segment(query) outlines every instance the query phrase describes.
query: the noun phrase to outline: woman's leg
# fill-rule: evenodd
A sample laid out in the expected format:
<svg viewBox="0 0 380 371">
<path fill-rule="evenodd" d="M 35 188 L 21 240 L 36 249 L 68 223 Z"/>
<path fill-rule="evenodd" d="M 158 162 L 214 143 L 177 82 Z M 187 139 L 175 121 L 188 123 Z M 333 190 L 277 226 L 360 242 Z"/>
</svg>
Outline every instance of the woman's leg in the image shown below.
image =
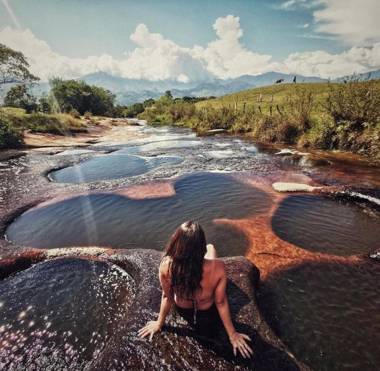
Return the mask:
<svg viewBox="0 0 380 371">
<path fill-rule="evenodd" d="M 217 257 L 217 252 L 213 244 L 207 244 L 207 251 L 205 255 L 205 259 L 216 259 Z"/>
</svg>

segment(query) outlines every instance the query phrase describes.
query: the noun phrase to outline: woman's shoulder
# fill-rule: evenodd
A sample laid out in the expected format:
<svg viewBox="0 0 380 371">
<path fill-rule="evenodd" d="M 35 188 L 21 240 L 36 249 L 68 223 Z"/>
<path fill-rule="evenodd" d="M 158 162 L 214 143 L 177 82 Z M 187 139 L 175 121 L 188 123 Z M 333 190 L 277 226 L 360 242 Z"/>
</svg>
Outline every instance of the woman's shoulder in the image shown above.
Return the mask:
<svg viewBox="0 0 380 371">
<path fill-rule="evenodd" d="M 219 258 L 216 258 L 212 259 L 204 259 L 204 261 L 210 263 L 208 264 L 213 265 L 217 267 L 221 268 L 225 267 L 225 264 L 223 259 Z"/>
<path fill-rule="evenodd" d="M 165 255 L 161 261 L 159 268 L 160 273 L 166 275 L 169 273 L 170 264 L 172 260 L 171 257 Z"/>
<path fill-rule="evenodd" d="M 215 259 L 209 259 L 205 260 L 205 262 L 208 266 L 207 269 L 213 276 L 216 275 L 218 276 L 226 274 L 225 273 L 225 264 L 223 260 L 217 258 Z"/>
</svg>

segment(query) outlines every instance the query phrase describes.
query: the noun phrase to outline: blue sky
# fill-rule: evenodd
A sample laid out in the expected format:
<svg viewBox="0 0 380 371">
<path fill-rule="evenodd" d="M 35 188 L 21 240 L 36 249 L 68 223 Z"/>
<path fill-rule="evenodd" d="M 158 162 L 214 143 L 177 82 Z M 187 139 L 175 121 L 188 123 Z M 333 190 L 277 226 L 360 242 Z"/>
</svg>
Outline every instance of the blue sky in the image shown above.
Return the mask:
<svg viewBox="0 0 380 371">
<path fill-rule="evenodd" d="M 24 52 L 30 60 L 33 68 L 44 75 L 47 65 L 52 67 L 51 73 L 60 73 L 67 77 L 100 70 L 125 77 L 156 79 L 170 78 L 187 80 L 204 79 L 213 76 L 222 78 L 235 77 L 241 74 L 259 74 L 268 70 L 317 75 L 324 77 L 346 73 L 361 72 L 379 67 L 380 33 L 377 23 L 380 16 L 380 2 L 376 0 L 280 0 L 267 1 L 247 0 L 195 0 L 191 1 L 175 0 L 0 0 L 0 41 Z M 148 63 L 149 58 L 159 64 L 161 69 Z M 237 55 L 235 59 L 228 55 L 228 50 Z M 367 53 L 369 49 L 371 55 L 363 59 L 362 55 Z"/>
<path fill-rule="evenodd" d="M 244 33 L 242 41 L 248 48 L 261 53 L 268 53 L 277 58 L 283 58 L 292 52 L 322 49 L 334 52 L 344 49 L 339 41 L 328 39 L 315 39 L 303 37 L 313 31 L 300 28 L 303 24 L 313 24 L 310 9 L 303 8 L 285 12 L 274 8 L 282 1 L 224 0 L 204 0 L 200 1 L 170 0 L 163 1 L 153 0 L 138 1 L 114 0 L 8 0 L 23 27 L 30 28 L 36 36 L 48 42 L 57 52 L 74 57 L 100 54 L 105 52 L 120 57 L 125 51 L 132 50 L 135 46 L 128 38 L 139 23 L 145 23 L 152 31 L 157 32 L 183 46 L 204 45 L 213 40 L 215 36 L 212 26 L 216 18 L 231 14 L 239 16 Z M 0 24 L 12 26 L 12 21 L 6 12 L 1 10 Z"/>
</svg>

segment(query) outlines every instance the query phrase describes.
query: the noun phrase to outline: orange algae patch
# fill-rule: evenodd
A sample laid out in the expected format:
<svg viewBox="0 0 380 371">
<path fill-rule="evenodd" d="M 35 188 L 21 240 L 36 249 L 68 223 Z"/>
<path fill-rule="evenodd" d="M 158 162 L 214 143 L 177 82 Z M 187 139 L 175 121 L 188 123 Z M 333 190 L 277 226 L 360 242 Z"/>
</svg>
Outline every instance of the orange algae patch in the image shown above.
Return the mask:
<svg viewBox="0 0 380 371">
<path fill-rule="evenodd" d="M 129 198 L 138 200 L 139 199 L 143 199 L 165 197 L 170 197 L 175 195 L 175 190 L 172 182 L 149 182 L 151 183 L 146 183 L 138 185 L 133 185 L 129 187 L 115 192 L 116 194 L 128 197 Z"/>
</svg>

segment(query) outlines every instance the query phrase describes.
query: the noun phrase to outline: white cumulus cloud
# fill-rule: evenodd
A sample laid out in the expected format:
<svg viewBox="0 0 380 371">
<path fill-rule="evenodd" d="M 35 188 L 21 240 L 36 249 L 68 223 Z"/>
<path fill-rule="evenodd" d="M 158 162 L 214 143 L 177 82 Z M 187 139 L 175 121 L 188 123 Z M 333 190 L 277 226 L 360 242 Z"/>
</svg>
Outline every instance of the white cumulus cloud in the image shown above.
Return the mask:
<svg viewBox="0 0 380 371">
<path fill-rule="evenodd" d="M 124 77 L 130 77 L 151 80 L 157 80 L 172 79 L 184 82 L 208 79 L 210 75 L 202 61 L 193 56 L 190 49 L 179 46 L 174 42 L 165 38 L 160 34 L 150 32 L 147 26 L 143 24 L 139 24 L 130 38 L 137 46 L 132 52 L 128 54 L 126 59 L 120 62 L 121 74 Z"/>
<path fill-rule="evenodd" d="M 16 50 L 23 52 L 27 58 L 31 66 L 31 71 L 45 81 L 52 76 L 73 77 L 78 77 L 90 72 L 103 71 L 112 73 L 117 71 L 117 64 L 112 56 L 105 54 L 98 56 L 91 56 L 84 58 L 72 58 L 61 55 L 53 51 L 49 45 L 44 41 L 39 39 L 28 29 L 16 29 L 9 27 L 5 27 L 0 33 L 0 42 Z"/>
<path fill-rule="evenodd" d="M 253 75 L 274 70 L 279 68 L 278 64 L 272 61 L 272 56 L 255 53 L 247 49 L 239 40 L 243 35 L 243 31 L 240 26 L 240 18 L 229 15 L 225 17 L 221 17 L 216 20 L 213 27 L 218 37 L 216 40 L 209 43 L 206 48 L 198 47 L 194 47 L 194 54 L 206 64 L 208 70 L 216 76 L 224 78 L 232 78 L 247 74 Z"/>
<path fill-rule="evenodd" d="M 317 23 L 316 31 L 337 36 L 345 42 L 351 45 L 371 45 L 376 42 L 380 42 L 380 29 L 379 25 L 380 13 L 380 0 L 320 0 L 320 4 L 322 5 L 322 9 L 316 10 L 313 14 L 314 18 Z"/>
<path fill-rule="evenodd" d="M 325 51 L 314 51 L 310 52 L 294 53 L 290 55 L 285 59 L 284 64 L 285 71 L 309 76 L 318 76 L 324 78 L 332 78 L 359 73 L 363 73 L 380 68 L 380 43 L 377 43 L 370 47 L 354 47 L 341 53 L 336 54 L 332 54 Z"/>
<path fill-rule="evenodd" d="M 286 0 L 275 6 L 276 9 L 288 11 L 299 9 L 308 9 L 312 12 L 315 28 L 316 36 L 319 34 L 326 34 L 334 36 L 338 38 L 348 45 L 353 46 L 368 46 L 380 41 L 380 29 L 379 25 L 380 13 L 380 0 Z"/>
<path fill-rule="evenodd" d="M 224 79 L 237 77 L 245 74 L 254 75 L 266 72 L 275 71 L 319 76 L 326 78 L 358 73 L 380 68 L 380 42 L 375 42 L 369 47 L 355 46 L 341 53 L 333 54 L 318 50 L 310 52 L 294 53 L 290 55 L 283 61 L 274 61 L 271 55 L 257 53 L 246 48 L 242 42 L 243 30 L 241 26 L 239 17 L 230 15 L 217 18 L 213 26 L 217 38 L 204 46 L 184 47 L 158 33 L 151 32 L 145 24 L 139 24 L 129 38 L 135 43 L 135 48 L 124 57 L 118 59 L 108 54 L 78 58 L 67 57 L 56 52 L 44 41 L 36 37 L 31 30 L 6 27 L 0 30 L 0 42 L 24 53 L 30 62 L 32 72 L 45 81 L 51 77 L 58 76 L 65 78 L 77 78 L 93 72 L 104 72 L 117 76 L 128 78 L 143 79 L 156 81 L 168 79 L 182 82 L 199 81 L 204 81 L 215 77 Z M 366 40 L 376 39 L 377 31 L 373 33 L 367 33 Z M 323 26 L 327 27 L 327 21 L 323 21 Z M 322 23 L 323 15 L 319 18 Z"/>
</svg>

